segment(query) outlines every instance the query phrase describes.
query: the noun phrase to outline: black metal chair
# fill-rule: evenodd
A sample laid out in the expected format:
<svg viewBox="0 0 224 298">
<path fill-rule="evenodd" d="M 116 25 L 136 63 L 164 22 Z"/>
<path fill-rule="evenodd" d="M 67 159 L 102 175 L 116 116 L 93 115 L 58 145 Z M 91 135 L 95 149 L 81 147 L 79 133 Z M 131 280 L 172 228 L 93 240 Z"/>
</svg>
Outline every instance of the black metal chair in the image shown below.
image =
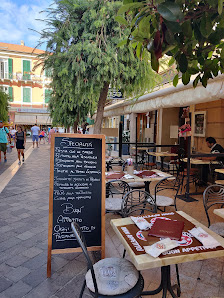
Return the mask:
<svg viewBox="0 0 224 298">
<path fill-rule="evenodd" d="M 210 161 L 209 167 L 209 171 L 211 175 L 212 181 L 213 184 L 214 182 L 217 183 L 215 181 L 216 173 L 219 178 L 219 174 L 214 171 L 217 169 L 221 169 L 223 168 L 223 164 L 220 160 L 217 165 L 217 161 L 213 162 L 215 161 Z"/>
<path fill-rule="evenodd" d="M 142 215 L 146 212 L 150 212 L 155 213 L 157 212 L 157 207 L 155 201 L 155 199 L 147 192 L 143 190 L 135 189 L 137 190 L 132 190 L 126 193 L 122 201 L 121 212 L 122 217 L 127 217 L 133 215 Z"/>
<path fill-rule="evenodd" d="M 221 207 L 222 209 L 224 206 L 224 186 L 216 184 L 217 185 L 211 185 L 206 188 L 203 194 L 203 199 L 204 207 L 206 214 L 208 222 L 208 227 L 213 231 L 223 237 L 224 237 L 224 222 L 220 222 L 212 224 L 211 223 L 208 211 L 210 208 L 216 205 Z"/>
<path fill-rule="evenodd" d="M 108 297 L 127 298 L 131 298 L 140 297 L 142 291 L 144 287 L 144 281 L 142 276 L 140 273 L 131 262 L 123 258 L 106 258 L 99 261 L 93 265 L 88 253 L 85 238 L 82 231 L 80 227 L 77 223 L 73 222 L 71 226 L 77 241 L 81 247 L 87 261 L 87 266 L 88 270 L 86 274 L 85 278 L 79 297 L 82 298 L 86 285 L 92 297 L 104 298 Z"/>
<path fill-rule="evenodd" d="M 106 166 L 108 172 L 111 168 L 111 170 L 115 169 L 113 168 L 119 166 L 123 169 L 121 170 L 124 170 L 126 162 L 120 157 L 114 157 L 107 161 Z"/>
<path fill-rule="evenodd" d="M 181 182 L 180 179 L 173 176 L 174 177 L 166 177 L 161 180 L 155 185 L 154 194 L 156 204 L 158 209 L 163 208 L 165 209 L 162 211 L 165 211 L 166 207 L 170 206 L 174 206 L 176 211 L 177 209 L 176 204 L 176 200 L 180 187 Z"/>
<path fill-rule="evenodd" d="M 117 180 L 112 180 L 107 182 L 106 185 L 106 196 L 105 205 L 106 213 L 113 212 L 113 213 L 117 213 L 121 212 L 121 206 L 124 195 L 129 191 L 130 191 L 130 188 L 128 183 L 124 181 L 116 179 Z"/>
<path fill-rule="evenodd" d="M 155 199 L 147 192 L 143 190 L 135 189 L 137 190 L 132 190 L 128 192 L 127 192 L 122 201 L 121 212 L 122 217 L 135 216 L 143 215 L 146 212 L 150 212 L 155 213 L 157 212 L 157 208 L 155 203 Z M 123 253 L 123 258 L 125 257 L 126 251 L 125 249 Z"/>
</svg>

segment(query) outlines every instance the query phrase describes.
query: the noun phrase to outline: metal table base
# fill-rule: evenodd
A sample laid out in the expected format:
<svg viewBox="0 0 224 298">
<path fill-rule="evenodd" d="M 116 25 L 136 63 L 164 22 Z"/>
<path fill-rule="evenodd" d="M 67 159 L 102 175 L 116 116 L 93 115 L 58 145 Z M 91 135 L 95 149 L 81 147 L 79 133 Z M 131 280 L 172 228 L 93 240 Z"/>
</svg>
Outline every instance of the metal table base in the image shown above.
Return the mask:
<svg viewBox="0 0 224 298">
<path fill-rule="evenodd" d="M 161 282 L 158 288 L 152 291 L 145 291 L 141 293 L 141 296 L 150 295 L 155 295 L 161 292 L 162 290 L 162 298 L 166 298 L 167 297 L 167 293 L 169 292 L 173 298 L 181 297 L 180 296 L 181 292 L 180 288 L 177 284 L 173 286 L 171 285 L 170 270 L 170 265 L 166 266 L 161 267 Z M 177 291 L 177 295 L 176 295 L 173 290 L 176 289 Z"/>
</svg>

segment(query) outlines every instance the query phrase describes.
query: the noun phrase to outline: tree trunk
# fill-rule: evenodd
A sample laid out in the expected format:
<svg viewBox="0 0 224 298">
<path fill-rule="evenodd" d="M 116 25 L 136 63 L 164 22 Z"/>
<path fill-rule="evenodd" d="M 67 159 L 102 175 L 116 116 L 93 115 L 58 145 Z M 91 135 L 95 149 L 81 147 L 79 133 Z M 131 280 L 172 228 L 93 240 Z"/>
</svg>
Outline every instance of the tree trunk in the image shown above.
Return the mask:
<svg viewBox="0 0 224 298">
<path fill-rule="evenodd" d="M 78 125 L 78 121 L 77 119 L 74 123 L 73 129 L 74 127 L 74 133 L 75 133 L 79 132 L 77 130 Z"/>
<path fill-rule="evenodd" d="M 98 103 L 97 113 L 96 116 L 96 120 L 94 126 L 94 134 L 99 134 L 101 133 L 101 129 L 103 117 L 104 108 L 107 97 L 108 92 L 109 88 L 109 83 L 105 81 L 103 89 L 101 91 Z"/>
</svg>

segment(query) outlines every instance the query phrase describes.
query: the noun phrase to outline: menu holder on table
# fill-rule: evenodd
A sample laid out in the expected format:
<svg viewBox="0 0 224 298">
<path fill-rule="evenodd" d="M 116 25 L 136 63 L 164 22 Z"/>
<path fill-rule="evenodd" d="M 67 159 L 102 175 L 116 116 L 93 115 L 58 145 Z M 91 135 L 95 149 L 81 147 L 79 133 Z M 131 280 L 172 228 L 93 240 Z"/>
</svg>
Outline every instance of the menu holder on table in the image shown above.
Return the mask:
<svg viewBox="0 0 224 298">
<path fill-rule="evenodd" d="M 108 180 L 109 179 L 121 179 L 124 175 L 123 171 L 122 173 L 111 173 L 110 175 L 110 173 L 106 175 L 106 179 Z"/>
<path fill-rule="evenodd" d="M 152 236 L 168 238 L 175 240 L 181 240 L 182 233 L 184 228 L 184 222 L 180 221 L 172 220 L 168 220 L 157 218 L 155 221 L 155 222 L 149 232 L 148 235 Z"/>
<path fill-rule="evenodd" d="M 134 174 L 137 176 L 141 178 L 145 177 L 149 177 L 153 175 L 156 175 L 157 177 L 157 173 L 153 171 L 144 170 L 142 171 L 137 174 Z"/>
</svg>

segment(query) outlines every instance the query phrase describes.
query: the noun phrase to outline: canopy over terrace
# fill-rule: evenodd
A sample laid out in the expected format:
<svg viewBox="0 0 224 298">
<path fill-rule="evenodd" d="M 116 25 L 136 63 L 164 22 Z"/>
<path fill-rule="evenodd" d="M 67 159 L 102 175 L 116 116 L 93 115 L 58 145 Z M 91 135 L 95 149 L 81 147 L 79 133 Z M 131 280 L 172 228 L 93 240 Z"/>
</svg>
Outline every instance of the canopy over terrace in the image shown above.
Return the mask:
<svg viewBox="0 0 224 298">
<path fill-rule="evenodd" d="M 137 101 L 131 100 L 125 100 L 105 107 L 104 112 L 104 117 L 116 116 L 134 113 L 143 113 L 156 110 L 163 108 L 181 107 L 207 102 L 215 101 L 220 99 L 224 99 L 224 75 L 220 75 L 209 82 L 205 89 L 200 83 L 194 90 L 192 82 L 185 86 L 181 84 L 176 87 L 171 87 L 150 93 L 140 97 Z"/>
<path fill-rule="evenodd" d="M 43 125 L 51 125 L 51 117 L 50 119 L 49 115 L 34 115 L 20 114 L 16 114 L 15 117 L 15 123 L 16 125 L 20 124 L 23 125 L 32 125 L 36 123 L 36 124 Z"/>
</svg>

